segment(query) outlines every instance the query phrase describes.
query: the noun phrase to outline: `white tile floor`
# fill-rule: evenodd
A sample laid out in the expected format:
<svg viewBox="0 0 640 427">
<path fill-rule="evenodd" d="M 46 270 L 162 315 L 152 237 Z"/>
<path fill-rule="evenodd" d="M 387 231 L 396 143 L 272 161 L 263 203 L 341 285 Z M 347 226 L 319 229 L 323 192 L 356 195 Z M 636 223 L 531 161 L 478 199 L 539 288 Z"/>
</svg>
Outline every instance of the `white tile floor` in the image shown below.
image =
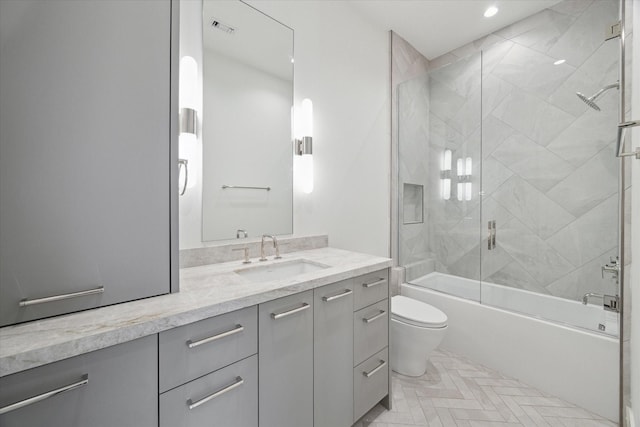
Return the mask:
<svg viewBox="0 0 640 427">
<path fill-rule="evenodd" d="M 467 359 L 443 350 L 437 350 L 430 358 L 426 374 L 417 378 L 409 377 L 393 373 L 392 377 L 393 397 L 393 408 L 390 412 L 378 405 L 364 417 L 357 427 L 387 427 L 434 426 L 442 427 L 527 426 L 577 427 L 616 426 L 613 422 L 604 419 L 583 409 L 477 364 Z"/>
</svg>

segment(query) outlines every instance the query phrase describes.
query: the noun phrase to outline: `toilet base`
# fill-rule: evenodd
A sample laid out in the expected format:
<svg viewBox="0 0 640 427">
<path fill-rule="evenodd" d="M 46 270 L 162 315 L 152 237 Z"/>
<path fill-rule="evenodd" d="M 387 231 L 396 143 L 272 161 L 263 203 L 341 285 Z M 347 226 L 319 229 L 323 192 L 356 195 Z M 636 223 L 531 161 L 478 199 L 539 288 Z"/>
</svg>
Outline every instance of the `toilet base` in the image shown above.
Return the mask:
<svg viewBox="0 0 640 427">
<path fill-rule="evenodd" d="M 401 322 L 392 318 L 391 321 L 391 353 L 390 358 L 392 370 L 400 374 L 408 376 L 416 377 L 424 375 L 426 371 L 429 357 L 442 341 L 446 332 L 447 327 L 439 328 L 423 328 Z"/>
</svg>

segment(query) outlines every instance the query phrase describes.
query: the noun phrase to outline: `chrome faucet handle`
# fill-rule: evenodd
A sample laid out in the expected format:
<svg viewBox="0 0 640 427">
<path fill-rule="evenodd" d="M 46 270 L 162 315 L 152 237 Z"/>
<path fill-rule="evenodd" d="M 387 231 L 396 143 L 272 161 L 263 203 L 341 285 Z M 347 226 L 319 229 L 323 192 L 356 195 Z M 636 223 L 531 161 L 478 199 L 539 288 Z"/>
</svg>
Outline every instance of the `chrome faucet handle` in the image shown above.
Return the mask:
<svg viewBox="0 0 640 427">
<path fill-rule="evenodd" d="M 267 259 L 265 255 L 265 251 L 264 247 L 265 241 L 266 238 L 270 238 L 274 239 L 274 237 L 272 236 L 263 234 L 261 240 L 261 246 L 260 251 L 261 257 L 260 255 L 259 261 L 264 262 L 262 261 L 267 261 Z"/>
<path fill-rule="evenodd" d="M 244 252 L 244 257 L 243 264 L 248 264 L 252 262 L 249 258 L 249 248 L 246 246 L 242 248 L 235 248 L 231 250 L 234 251 L 239 251 L 243 250 Z"/>
<path fill-rule="evenodd" d="M 240 235 L 242 234 L 244 238 L 247 238 L 248 236 L 248 234 L 246 230 L 242 229 L 238 229 L 236 233 L 236 238 L 239 239 L 240 239 Z"/>
</svg>

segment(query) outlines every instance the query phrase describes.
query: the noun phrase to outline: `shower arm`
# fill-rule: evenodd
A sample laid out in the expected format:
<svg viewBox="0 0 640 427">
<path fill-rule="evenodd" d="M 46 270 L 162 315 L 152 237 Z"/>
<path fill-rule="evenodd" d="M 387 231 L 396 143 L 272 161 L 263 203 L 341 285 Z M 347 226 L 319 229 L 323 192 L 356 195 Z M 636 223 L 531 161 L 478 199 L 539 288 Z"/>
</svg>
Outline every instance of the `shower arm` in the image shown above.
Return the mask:
<svg viewBox="0 0 640 427">
<path fill-rule="evenodd" d="M 617 88 L 620 86 L 619 83 L 620 82 L 617 82 L 606 86 L 602 88 L 597 92 L 588 99 L 590 99 L 593 101 L 594 101 L 599 97 L 606 91 L 613 88 Z"/>
</svg>

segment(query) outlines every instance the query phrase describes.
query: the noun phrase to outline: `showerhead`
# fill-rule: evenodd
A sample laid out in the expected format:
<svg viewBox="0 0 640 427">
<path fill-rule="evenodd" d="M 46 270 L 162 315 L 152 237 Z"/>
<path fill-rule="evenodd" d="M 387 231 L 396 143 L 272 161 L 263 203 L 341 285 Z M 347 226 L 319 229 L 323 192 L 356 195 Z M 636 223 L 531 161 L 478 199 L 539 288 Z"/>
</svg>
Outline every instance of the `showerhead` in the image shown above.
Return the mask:
<svg viewBox="0 0 640 427">
<path fill-rule="evenodd" d="M 577 92 L 576 95 L 591 108 L 597 111 L 601 111 L 600 107 L 596 104 L 595 100 L 599 97 L 605 92 L 610 89 L 619 87 L 619 83 L 618 82 L 608 85 L 602 88 L 592 96 L 588 97 L 581 93 L 582 92 Z"/>
<path fill-rule="evenodd" d="M 595 97 L 588 97 L 581 93 L 582 92 L 577 92 L 576 95 L 591 108 L 597 111 L 601 111 L 600 107 L 595 103 L 593 99 Z"/>
</svg>

